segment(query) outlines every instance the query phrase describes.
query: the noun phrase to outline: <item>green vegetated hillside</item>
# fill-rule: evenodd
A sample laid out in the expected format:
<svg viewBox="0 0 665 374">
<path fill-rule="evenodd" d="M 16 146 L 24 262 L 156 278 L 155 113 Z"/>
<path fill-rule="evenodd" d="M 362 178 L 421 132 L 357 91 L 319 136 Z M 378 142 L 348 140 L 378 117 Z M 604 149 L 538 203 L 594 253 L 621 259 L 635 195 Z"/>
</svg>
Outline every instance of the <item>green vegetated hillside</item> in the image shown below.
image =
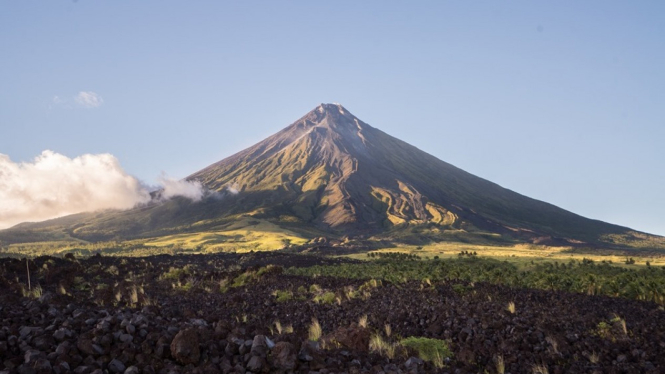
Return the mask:
<svg viewBox="0 0 665 374">
<path fill-rule="evenodd" d="M 251 147 L 191 175 L 186 179 L 200 181 L 209 193 L 202 201 L 195 202 L 182 198 L 154 202 L 131 210 L 82 214 L 35 224 L 25 224 L 0 232 L 0 241 L 4 244 L 51 241 L 85 242 L 143 240 L 206 233 L 223 236 L 211 241 L 202 240 L 200 246 L 219 245 L 226 237 L 239 238 L 222 234 L 234 222 L 267 222 L 247 232 L 265 232 L 271 244 L 296 244 L 318 237 L 372 240 L 376 243 L 389 242 L 422 243 L 449 241 L 502 245 L 532 243 L 545 245 L 653 249 L 665 249 L 665 238 L 638 232 L 627 228 L 583 217 L 544 202 L 529 198 L 466 172 L 383 132 L 363 122 L 338 104 L 322 104 L 288 127 Z"/>
</svg>

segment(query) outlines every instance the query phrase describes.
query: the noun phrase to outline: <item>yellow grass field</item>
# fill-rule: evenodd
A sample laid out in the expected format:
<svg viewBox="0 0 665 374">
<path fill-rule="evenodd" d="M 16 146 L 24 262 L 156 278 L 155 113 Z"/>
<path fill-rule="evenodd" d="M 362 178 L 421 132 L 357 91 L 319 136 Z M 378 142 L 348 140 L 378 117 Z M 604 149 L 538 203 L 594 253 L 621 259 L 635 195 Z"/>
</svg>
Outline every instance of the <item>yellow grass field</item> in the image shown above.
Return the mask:
<svg viewBox="0 0 665 374">
<path fill-rule="evenodd" d="M 274 250 L 284 248 L 286 244 L 301 245 L 306 243 L 307 239 L 301 237 L 297 234 L 266 221 L 253 221 L 245 219 L 233 223 L 218 231 L 191 233 L 172 235 L 144 241 L 144 246 L 161 247 L 176 247 L 191 250 L 198 249 L 204 252 L 241 252 Z"/>
<path fill-rule="evenodd" d="M 648 260 L 652 266 L 665 266 L 665 256 L 658 256 L 646 255 L 642 252 L 636 251 L 628 256 L 617 251 L 605 250 L 600 250 L 596 253 L 573 253 L 570 247 L 555 247 L 526 244 L 520 244 L 512 246 L 490 246 L 448 242 L 422 246 L 408 245 L 400 245 L 393 247 L 376 250 L 370 252 L 398 252 L 418 255 L 423 258 L 432 258 L 437 255 L 440 259 L 457 258 L 460 251 L 476 252 L 479 257 L 488 257 L 503 261 L 507 261 L 528 267 L 534 264 L 545 262 L 564 262 L 572 259 L 579 260 L 586 258 L 599 262 L 606 261 L 618 266 L 644 266 Z M 367 253 L 350 254 L 348 257 L 359 259 L 367 259 Z M 626 265 L 625 260 L 631 256 L 635 261 L 635 265 Z"/>
</svg>

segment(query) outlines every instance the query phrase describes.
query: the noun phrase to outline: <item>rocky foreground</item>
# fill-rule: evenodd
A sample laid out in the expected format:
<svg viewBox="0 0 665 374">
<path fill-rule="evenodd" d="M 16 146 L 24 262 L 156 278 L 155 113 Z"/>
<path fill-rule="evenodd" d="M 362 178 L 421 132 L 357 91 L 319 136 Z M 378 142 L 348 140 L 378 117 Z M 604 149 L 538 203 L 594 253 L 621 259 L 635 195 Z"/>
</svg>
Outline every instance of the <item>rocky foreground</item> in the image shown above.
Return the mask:
<svg viewBox="0 0 665 374">
<path fill-rule="evenodd" d="M 441 282 L 409 282 L 398 284 L 336 278 L 310 278 L 283 274 L 283 266 L 335 265 L 343 260 L 272 253 L 268 254 L 191 256 L 161 256 L 143 259 L 96 257 L 85 259 L 38 258 L 29 262 L 32 288 L 28 291 L 25 260 L 0 259 L 0 373 L 313 373 L 654 373 L 665 372 L 665 312 L 655 304 L 624 299 L 521 289 L 479 283 Z M 407 337 L 427 337 L 447 342 L 451 354 L 436 360 L 420 358 L 418 352 L 398 344 Z M 319 335 L 314 320 L 320 323 Z"/>
</svg>

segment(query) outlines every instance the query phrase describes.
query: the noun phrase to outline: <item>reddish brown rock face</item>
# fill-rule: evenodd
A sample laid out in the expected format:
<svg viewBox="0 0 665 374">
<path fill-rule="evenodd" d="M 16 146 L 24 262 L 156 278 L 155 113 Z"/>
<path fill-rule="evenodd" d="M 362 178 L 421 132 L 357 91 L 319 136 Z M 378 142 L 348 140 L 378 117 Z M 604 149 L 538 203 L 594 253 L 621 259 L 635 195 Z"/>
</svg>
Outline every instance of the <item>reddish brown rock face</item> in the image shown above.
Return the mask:
<svg viewBox="0 0 665 374">
<path fill-rule="evenodd" d="M 296 365 L 296 350 L 294 345 L 288 342 L 278 342 L 273 349 L 270 356 L 270 361 L 274 368 L 284 370 L 293 370 Z"/>
<path fill-rule="evenodd" d="M 361 327 L 355 324 L 348 327 L 340 327 L 331 334 L 328 335 L 323 339 L 327 346 L 337 347 L 338 346 L 343 348 L 366 352 L 369 346 L 370 336 L 371 334 L 369 329 Z"/>
<path fill-rule="evenodd" d="M 200 358 L 199 341 L 198 334 L 194 328 L 187 328 L 189 329 L 182 330 L 175 336 L 171 344 L 171 354 L 177 361 L 184 365 L 191 364 L 197 364 Z"/>
</svg>

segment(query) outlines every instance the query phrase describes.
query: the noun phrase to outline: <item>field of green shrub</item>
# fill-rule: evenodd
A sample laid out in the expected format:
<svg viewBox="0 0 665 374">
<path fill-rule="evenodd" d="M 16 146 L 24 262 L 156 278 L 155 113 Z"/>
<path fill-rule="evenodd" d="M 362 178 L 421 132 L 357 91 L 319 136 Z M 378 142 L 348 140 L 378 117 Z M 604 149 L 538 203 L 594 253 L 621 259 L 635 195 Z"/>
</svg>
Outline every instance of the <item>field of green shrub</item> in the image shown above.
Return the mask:
<svg viewBox="0 0 665 374">
<path fill-rule="evenodd" d="M 420 260 L 413 256 L 383 254 L 375 260 L 362 263 L 287 269 L 288 274 L 311 276 L 325 276 L 367 279 L 371 278 L 380 279 L 396 284 L 411 280 L 435 281 L 448 280 L 462 280 L 470 282 L 486 282 L 508 286 L 583 293 L 590 295 L 602 295 L 627 298 L 653 302 L 665 306 L 665 267 L 646 266 L 635 269 L 628 269 L 605 263 L 598 263 L 588 259 L 580 261 L 559 262 L 536 264 L 531 268 L 521 268 L 509 262 L 471 256 L 461 256 L 456 259 L 446 259 Z"/>
</svg>

